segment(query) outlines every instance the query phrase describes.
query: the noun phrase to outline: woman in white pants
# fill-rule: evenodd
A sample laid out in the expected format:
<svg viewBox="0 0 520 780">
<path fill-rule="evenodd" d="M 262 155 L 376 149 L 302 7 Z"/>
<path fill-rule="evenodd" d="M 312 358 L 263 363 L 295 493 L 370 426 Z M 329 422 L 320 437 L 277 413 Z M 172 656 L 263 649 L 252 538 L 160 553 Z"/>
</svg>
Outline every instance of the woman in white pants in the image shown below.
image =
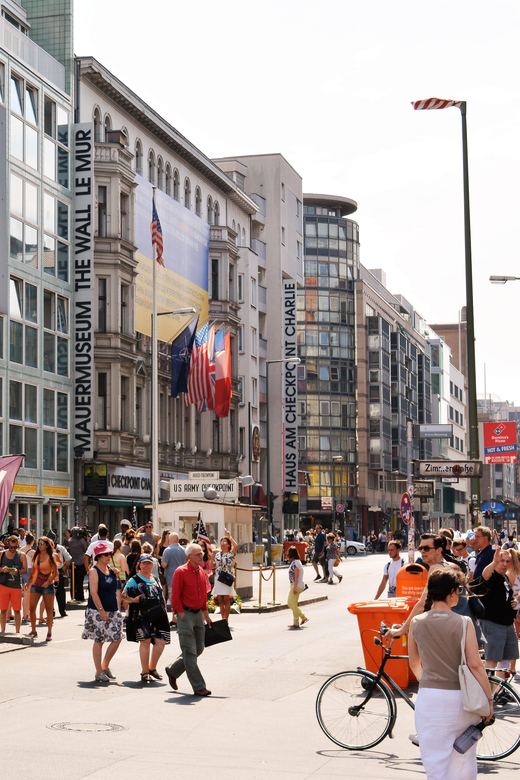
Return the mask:
<svg viewBox="0 0 520 780">
<path fill-rule="evenodd" d="M 428 582 L 428 596 L 432 603 L 431 610 L 415 617 L 412 621 L 409 639 L 409 655 L 411 668 L 420 682 L 415 711 L 415 721 L 421 756 L 428 780 L 473 780 L 477 777 L 476 744 L 461 755 L 453 749 L 454 740 L 469 726 L 478 724 L 481 720 L 480 715 L 464 711 L 458 673 L 461 660 L 461 644 L 464 621 L 467 621 L 465 651 L 467 664 L 482 687 L 490 703 L 490 718 L 493 714 L 491 692 L 489 682 L 479 654 L 475 631 L 470 619 L 452 612 L 451 608 L 458 602 L 460 589 L 464 586 L 465 578 L 460 570 L 448 566 L 443 570 L 432 572 Z"/>
</svg>

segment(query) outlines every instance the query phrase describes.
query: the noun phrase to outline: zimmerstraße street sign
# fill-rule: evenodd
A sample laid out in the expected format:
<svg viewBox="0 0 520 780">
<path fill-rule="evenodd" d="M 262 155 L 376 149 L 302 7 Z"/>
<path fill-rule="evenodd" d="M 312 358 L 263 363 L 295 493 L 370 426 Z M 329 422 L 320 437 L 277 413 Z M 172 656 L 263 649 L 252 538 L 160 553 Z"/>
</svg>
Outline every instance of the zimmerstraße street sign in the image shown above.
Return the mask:
<svg viewBox="0 0 520 780">
<path fill-rule="evenodd" d="M 437 460 L 435 461 L 417 461 L 419 476 L 432 477 L 436 476 L 443 477 L 451 476 L 461 478 L 480 478 L 482 475 L 482 461 L 459 461 Z"/>
</svg>

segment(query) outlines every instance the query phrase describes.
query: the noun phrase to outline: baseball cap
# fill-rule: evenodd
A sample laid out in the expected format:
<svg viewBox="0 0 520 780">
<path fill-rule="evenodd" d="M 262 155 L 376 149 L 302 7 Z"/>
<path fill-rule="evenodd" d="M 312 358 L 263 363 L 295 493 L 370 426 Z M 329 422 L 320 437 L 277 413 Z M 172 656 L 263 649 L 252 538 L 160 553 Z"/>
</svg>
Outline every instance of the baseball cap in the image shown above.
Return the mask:
<svg viewBox="0 0 520 780">
<path fill-rule="evenodd" d="M 148 561 L 153 563 L 153 558 L 151 555 L 147 554 L 142 554 L 139 559 L 139 562 L 144 562 Z"/>
<path fill-rule="evenodd" d="M 123 526 L 131 527 L 131 523 L 127 519 L 123 519 L 120 524 L 121 528 Z"/>
</svg>

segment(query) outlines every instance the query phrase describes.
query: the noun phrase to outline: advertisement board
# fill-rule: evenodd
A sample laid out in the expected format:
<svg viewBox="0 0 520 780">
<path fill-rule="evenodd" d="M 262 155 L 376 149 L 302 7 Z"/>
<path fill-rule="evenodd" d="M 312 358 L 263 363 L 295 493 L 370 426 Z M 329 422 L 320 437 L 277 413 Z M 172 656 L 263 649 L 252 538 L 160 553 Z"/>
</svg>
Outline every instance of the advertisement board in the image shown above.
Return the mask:
<svg viewBox="0 0 520 780">
<path fill-rule="evenodd" d="M 505 463 L 517 463 L 517 431 L 515 422 L 483 422 L 484 444 L 484 456 L 486 464 Z"/>
<path fill-rule="evenodd" d="M 208 261 L 210 226 L 200 217 L 160 190 L 156 190 L 156 205 L 163 236 L 163 254 L 164 266 L 157 267 L 157 313 L 169 311 L 180 308 L 193 307 L 200 316 L 200 324 L 204 324 L 208 316 Z M 138 261 L 136 285 L 136 331 L 151 336 L 153 257 L 150 226 L 152 215 L 152 185 L 141 176 L 136 173 L 135 218 L 135 239 L 137 247 L 136 257 Z M 158 317 L 158 339 L 170 342 L 186 327 L 187 321 L 185 317 Z"/>
<path fill-rule="evenodd" d="M 284 432 L 284 492 L 298 491 L 298 433 L 297 410 L 297 364 L 285 362 L 283 366 L 283 410 Z M 291 279 L 285 279 L 283 290 L 283 359 L 297 358 L 298 354 L 297 349 L 296 281 Z"/>
</svg>

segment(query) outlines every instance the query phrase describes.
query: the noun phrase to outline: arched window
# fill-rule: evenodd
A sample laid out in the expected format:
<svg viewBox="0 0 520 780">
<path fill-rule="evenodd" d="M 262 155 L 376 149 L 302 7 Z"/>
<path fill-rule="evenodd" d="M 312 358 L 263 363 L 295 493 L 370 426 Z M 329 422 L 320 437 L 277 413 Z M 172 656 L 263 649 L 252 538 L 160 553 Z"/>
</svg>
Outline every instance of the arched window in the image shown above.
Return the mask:
<svg viewBox="0 0 520 780">
<path fill-rule="evenodd" d="M 111 118 L 109 114 L 105 114 L 104 125 L 104 141 L 107 142 L 107 136 L 108 132 L 112 129 L 112 125 Z"/>
<path fill-rule="evenodd" d="M 171 165 L 167 161 L 165 171 L 165 192 L 170 196 L 172 196 L 172 172 Z"/>
<path fill-rule="evenodd" d="M 102 117 L 100 107 L 96 106 L 93 113 L 94 133 L 94 140 L 98 142 L 102 142 L 103 132 L 103 128 Z"/>
<path fill-rule="evenodd" d="M 184 203 L 185 207 L 191 210 L 191 184 L 190 179 L 186 176 L 184 184 Z"/>
<path fill-rule="evenodd" d="M 241 245 L 245 247 L 246 245 L 246 235 L 245 228 L 242 228 L 242 241 Z"/>
<path fill-rule="evenodd" d="M 162 157 L 159 156 L 157 160 L 157 186 L 159 189 L 164 191 L 164 165 Z"/>
<path fill-rule="evenodd" d="M 202 196 L 201 192 L 200 187 L 197 186 L 195 192 L 195 212 L 200 218 L 202 215 Z"/>
<path fill-rule="evenodd" d="M 214 206 L 214 225 L 219 227 L 220 223 L 220 207 L 218 201 L 215 201 Z"/>
<path fill-rule="evenodd" d="M 155 184 L 156 180 L 156 170 L 155 155 L 154 151 L 150 148 L 148 156 L 148 177 L 150 183 Z"/>
<path fill-rule="evenodd" d="M 129 145 L 129 134 L 127 128 L 123 126 L 121 129 L 121 134 L 124 136 L 125 140 L 125 147 L 128 147 Z"/>
<path fill-rule="evenodd" d="M 174 169 L 173 180 L 173 196 L 175 200 L 180 201 L 180 177 L 178 169 Z"/>
<path fill-rule="evenodd" d="M 237 246 L 241 246 L 241 227 L 239 222 L 237 225 L 237 233 L 236 242 Z"/>
<path fill-rule="evenodd" d="M 214 223 L 214 211 L 212 197 L 208 195 L 207 204 L 207 220 L 208 224 L 213 225 Z"/>
<path fill-rule="evenodd" d="M 137 173 L 142 175 L 143 169 L 143 153 L 142 144 L 140 140 L 136 138 L 135 147 L 135 170 Z"/>
<path fill-rule="evenodd" d="M 232 229 L 235 233 L 236 231 L 236 223 L 234 219 L 232 222 Z"/>
</svg>

